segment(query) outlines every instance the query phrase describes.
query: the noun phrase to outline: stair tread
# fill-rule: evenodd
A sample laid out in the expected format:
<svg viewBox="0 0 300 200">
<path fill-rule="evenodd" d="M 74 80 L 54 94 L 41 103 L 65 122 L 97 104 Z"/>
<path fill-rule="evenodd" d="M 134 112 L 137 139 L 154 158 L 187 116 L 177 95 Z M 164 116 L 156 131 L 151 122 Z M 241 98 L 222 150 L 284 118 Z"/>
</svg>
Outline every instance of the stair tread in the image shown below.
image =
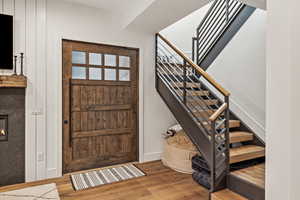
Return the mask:
<svg viewBox="0 0 300 200">
<path fill-rule="evenodd" d="M 242 132 L 236 131 L 238 132 L 230 132 L 229 136 L 230 138 L 230 142 L 231 144 L 241 142 L 252 141 L 253 139 L 253 133 L 247 132 Z M 224 137 L 225 137 L 224 133 L 223 136 Z"/>
<path fill-rule="evenodd" d="M 198 90 L 196 91 L 187 91 L 187 94 L 185 95 L 190 96 L 205 96 L 209 95 L 209 91 L 205 90 Z M 183 96 L 183 92 L 184 91 L 180 90 L 181 95 Z"/>
<path fill-rule="evenodd" d="M 254 136 L 253 133 L 242 131 L 236 131 L 234 132 L 230 132 L 230 143 L 244 142 L 248 141 L 252 141 Z"/>
<path fill-rule="evenodd" d="M 260 146 L 254 145 L 244 145 L 244 146 L 233 148 L 230 149 L 230 164 L 235 163 L 253 159 L 263 157 L 265 156 L 265 148 Z"/>
<path fill-rule="evenodd" d="M 240 127 L 240 121 L 238 120 L 229 120 L 229 127 L 231 128 L 235 128 Z M 208 124 L 207 122 L 203 122 L 203 123 L 206 127 Z"/>
<path fill-rule="evenodd" d="M 236 176 L 253 184 L 256 185 L 260 186 L 261 188 L 265 188 L 265 163 L 261 163 L 253 166 L 238 170 L 232 172 L 229 174 Z"/>
<path fill-rule="evenodd" d="M 239 120 L 229 120 L 229 128 L 236 128 L 240 127 L 241 123 Z"/>
<path fill-rule="evenodd" d="M 200 88 L 200 83 L 197 83 L 187 82 L 187 87 L 192 88 Z M 172 83 L 173 87 L 179 86 L 177 87 L 183 87 L 183 83 L 181 82 L 174 82 L 176 83 Z"/>
<path fill-rule="evenodd" d="M 187 99 L 187 102 L 188 106 L 192 108 L 193 109 L 195 107 L 201 109 L 203 109 L 200 106 L 200 105 L 204 107 L 206 106 L 210 106 L 218 104 L 218 100 L 212 99 L 202 100 L 198 99 L 200 100 L 196 99 Z"/>
<path fill-rule="evenodd" d="M 247 198 L 243 197 L 240 195 L 228 189 L 224 189 L 224 190 L 219 191 L 212 194 L 212 200 L 247 200 Z"/>
<path fill-rule="evenodd" d="M 214 113 L 218 110 L 214 109 L 207 109 L 203 110 L 203 109 L 201 110 L 194 110 L 193 113 L 194 115 L 200 118 L 206 117 L 207 118 L 208 118 Z"/>
</svg>

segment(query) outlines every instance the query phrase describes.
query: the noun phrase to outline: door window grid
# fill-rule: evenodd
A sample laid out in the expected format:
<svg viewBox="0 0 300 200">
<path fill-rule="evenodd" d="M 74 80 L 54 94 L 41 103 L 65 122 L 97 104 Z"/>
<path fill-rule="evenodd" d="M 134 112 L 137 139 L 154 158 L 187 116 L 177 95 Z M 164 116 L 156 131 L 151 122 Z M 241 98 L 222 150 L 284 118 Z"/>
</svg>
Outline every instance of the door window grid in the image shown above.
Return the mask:
<svg viewBox="0 0 300 200">
<path fill-rule="evenodd" d="M 130 81 L 130 70 L 119 70 L 119 80 L 122 81 Z"/>
<path fill-rule="evenodd" d="M 86 64 L 86 52 L 80 51 L 72 51 L 72 63 L 75 64 Z"/>
<path fill-rule="evenodd" d="M 112 54 L 105 54 L 104 59 L 104 65 L 106 66 L 117 67 L 117 56 Z"/>
<path fill-rule="evenodd" d="M 102 69 L 100 68 L 89 68 L 89 80 L 102 80 Z"/>
<path fill-rule="evenodd" d="M 78 51 L 72 51 L 72 62 L 74 66 L 72 68 L 72 79 L 89 80 L 97 80 L 118 81 L 130 81 L 130 70 L 131 60 L 129 56 L 118 55 L 99 53 L 88 52 Z"/>
<path fill-rule="evenodd" d="M 104 80 L 112 81 L 116 81 L 117 79 L 116 69 L 104 69 L 105 71 L 104 75 L 105 73 L 105 79 Z"/>
<path fill-rule="evenodd" d="M 73 66 L 72 69 L 72 79 L 79 79 L 83 80 L 86 79 L 86 68 L 84 67 Z"/>
<path fill-rule="evenodd" d="M 102 54 L 98 53 L 89 53 L 89 65 L 92 65 L 101 66 L 103 62 L 102 61 Z"/>
<path fill-rule="evenodd" d="M 130 68 L 130 57 L 128 56 L 119 56 L 119 67 L 123 67 Z"/>
</svg>

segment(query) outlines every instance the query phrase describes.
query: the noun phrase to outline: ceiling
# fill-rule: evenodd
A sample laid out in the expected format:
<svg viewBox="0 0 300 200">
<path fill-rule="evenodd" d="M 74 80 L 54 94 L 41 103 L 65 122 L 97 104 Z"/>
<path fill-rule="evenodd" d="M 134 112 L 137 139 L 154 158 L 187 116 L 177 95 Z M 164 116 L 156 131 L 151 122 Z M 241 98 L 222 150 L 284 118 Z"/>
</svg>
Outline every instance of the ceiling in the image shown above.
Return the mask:
<svg viewBox="0 0 300 200">
<path fill-rule="evenodd" d="M 131 21 L 126 28 L 133 30 L 142 30 L 145 32 L 156 33 L 179 20 L 204 6 L 212 0 L 156 0 L 149 6 L 138 16 Z"/>
<path fill-rule="evenodd" d="M 63 0 L 69 2 L 83 5 L 100 9 L 107 12 L 112 14 L 111 16 L 114 20 L 118 22 L 118 26 L 125 28 L 133 29 L 138 30 L 143 30 L 146 32 L 157 32 L 161 30 L 167 26 L 175 22 L 196 10 L 200 8 L 212 0 Z M 265 4 L 266 0 L 240 0 L 246 3 L 255 7 L 265 8 Z"/>
<path fill-rule="evenodd" d="M 266 10 L 267 8 L 266 4 L 266 0 L 240 0 L 243 2 L 251 6 L 262 9 Z"/>
<path fill-rule="evenodd" d="M 103 9 L 110 12 L 126 12 L 130 11 L 131 12 L 139 8 L 140 7 L 144 8 L 144 5 L 148 5 L 148 1 L 152 2 L 151 0 L 65 0 L 73 3 L 77 3 L 88 6 L 98 8 Z"/>
<path fill-rule="evenodd" d="M 116 20 L 119 22 L 120 26 L 125 27 L 149 6 L 154 2 L 157 0 L 64 0 L 66 1 L 91 7 L 100 9 L 107 12 L 112 14 L 111 16 Z"/>
</svg>

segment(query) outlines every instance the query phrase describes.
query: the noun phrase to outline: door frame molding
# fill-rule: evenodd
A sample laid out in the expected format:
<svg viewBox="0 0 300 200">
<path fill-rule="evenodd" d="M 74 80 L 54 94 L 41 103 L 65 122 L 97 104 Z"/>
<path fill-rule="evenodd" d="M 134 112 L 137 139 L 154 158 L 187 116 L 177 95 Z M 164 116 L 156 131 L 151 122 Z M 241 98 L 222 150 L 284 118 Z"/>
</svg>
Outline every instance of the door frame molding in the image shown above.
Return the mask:
<svg viewBox="0 0 300 200">
<path fill-rule="evenodd" d="M 137 150 L 137 154 L 138 162 L 144 162 L 144 91 L 143 93 L 144 83 L 143 68 L 141 65 L 141 48 L 130 47 L 118 45 L 108 44 L 95 42 L 91 42 L 78 40 L 68 39 L 61 37 L 60 40 L 60 45 L 61 53 L 60 57 L 61 61 L 61 67 L 59 71 L 60 85 L 59 100 L 60 106 L 58 116 L 59 114 L 59 122 L 60 132 L 58 136 L 58 147 L 59 145 L 58 154 L 58 162 L 57 175 L 62 177 L 63 173 L 63 133 L 64 129 L 63 118 L 63 65 L 63 41 L 76 42 L 84 43 L 86 44 L 103 45 L 112 47 L 123 48 L 130 50 L 134 50 L 137 51 L 137 97 L 138 95 L 137 102 L 137 145 L 138 149 Z"/>
</svg>

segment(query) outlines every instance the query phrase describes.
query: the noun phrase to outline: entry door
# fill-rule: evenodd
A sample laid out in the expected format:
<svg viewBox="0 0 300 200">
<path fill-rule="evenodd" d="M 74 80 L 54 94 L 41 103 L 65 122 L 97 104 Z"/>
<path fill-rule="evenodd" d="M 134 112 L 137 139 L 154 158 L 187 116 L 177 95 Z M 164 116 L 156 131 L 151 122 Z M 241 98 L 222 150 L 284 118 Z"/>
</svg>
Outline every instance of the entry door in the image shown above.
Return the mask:
<svg viewBox="0 0 300 200">
<path fill-rule="evenodd" d="M 138 51 L 137 49 L 90 43 L 78 42 L 63 40 L 63 159 L 63 172 L 66 173 L 81 170 L 94 168 L 134 161 L 137 161 L 138 156 Z"/>
</svg>

